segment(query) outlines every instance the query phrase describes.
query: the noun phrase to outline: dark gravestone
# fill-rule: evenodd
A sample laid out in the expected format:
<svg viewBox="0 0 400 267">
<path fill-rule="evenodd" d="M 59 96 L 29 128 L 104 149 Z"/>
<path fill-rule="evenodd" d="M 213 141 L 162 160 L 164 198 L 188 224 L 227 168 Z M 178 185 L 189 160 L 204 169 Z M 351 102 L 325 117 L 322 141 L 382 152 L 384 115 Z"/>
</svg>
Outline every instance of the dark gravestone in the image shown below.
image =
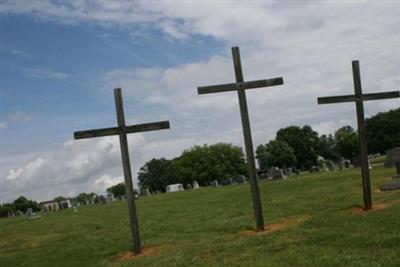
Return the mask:
<svg viewBox="0 0 400 267">
<path fill-rule="evenodd" d="M 393 167 L 395 166 L 395 162 L 399 162 L 400 160 L 400 147 L 396 147 L 385 151 L 386 156 L 386 160 L 384 166 L 387 167 Z"/>
<path fill-rule="evenodd" d="M 344 167 L 347 168 L 345 169 L 350 168 L 351 162 L 350 160 L 344 160 Z"/>
<path fill-rule="evenodd" d="M 386 191 L 399 190 L 400 188 L 400 182 L 395 182 L 393 183 L 393 182 L 391 183 L 383 184 L 380 188 L 381 191 Z"/>
<path fill-rule="evenodd" d="M 284 170 L 284 174 L 287 176 L 291 176 L 293 174 L 292 169 L 293 168 L 285 168 Z"/>
<path fill-rule="evenodd" d="M 221 184 L 226 186 L 227 185 L 232 185 L 234 182 L 232 178 L 227 178 L 229 179 L 224 179 L 221 183 Z"/>
<path fill-rule="evenodd" d="M 246 181 L 246 176 L 242 175 L 238 176 L 236 180 L 239 184 L 243 184 L 246 183 L 247 179 Z"/>
<path fill-rule="evenodd" d="M 328 160 L 326 162 L 327 169 L 332 172 L 333 171 L 335 171 L 335 166 L 333 162 L 334 161 Z"/>
<path fill-rule="evenodd" d="M 210 186 L 215 187 L 215 188 L 219 187 L 219 184 L 217 180 L 214 180 L 210 182 Z"/>
<path fill-rule="evenodd" d="M 396 175 L 392 177 L 395 178 L 400 178 L 400 147 L 397 147 L 386 151 L 386 160 L 384 166 L 387 167 L 391 167 L 395 166 L 396 168 Z"/>
</svg>

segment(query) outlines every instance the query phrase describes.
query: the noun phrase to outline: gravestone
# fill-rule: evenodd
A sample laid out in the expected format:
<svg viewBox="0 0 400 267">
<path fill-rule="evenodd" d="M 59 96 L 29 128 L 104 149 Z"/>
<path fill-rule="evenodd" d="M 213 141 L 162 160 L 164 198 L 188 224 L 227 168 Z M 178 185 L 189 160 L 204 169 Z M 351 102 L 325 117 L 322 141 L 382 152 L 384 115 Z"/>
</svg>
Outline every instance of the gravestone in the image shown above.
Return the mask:
<svg viewBox="0 0 400 267">
<path fill-rule="evenodd" d="M 107 202 L 111 202 L 115 201 L 114 195 L 112 193 L 108 193 L 106 196 Z"/>
<path fill-rule="evenodd" d="M 320 170 L 321 169 L 317 166 L 314 165 L 312 166 L 311 167 L 309 170 L 310 173 L 319 172 Z"/>
<path fill-rule="evenodd" d="M 400 147 L 397 147 L 386 151 L 386 160 L 384 166 L 387 167 L 391 167 L 395 166 L 396 168 L 396 175 L 392 177 L 395 178 L 400 178 Z"/>
<path fill-rule="evenodd" d="M 386 191 L 399 190 L 400 188 L 400 182 L 392 182 L 390 183 L 384 184 L 380 186 L 380 190 L 382 191 Z"/>
<path fill-rule="evenodd" d="M 293 168 L 285 168 L 284 170 L 283 168 L 284 175 L 289 176 L 291 176 L 293 174 L 292 169 Z"/>
<path fill-rule="evenodd" d="M 107 198 L 105 196 L 101 195 L 100 197 L 99 195 L 99 203 L 106 205 L 107 203 Z"/>
<path fill-rule="evenodd" d="M 286 180 L 287 178 L 288 177 L 284 174 L 283 170 L 275 167 L 274 168 L 273 166 L 271 175 L 274 181 L 275 180 Z"/>
<path fill-rule="evenodd" d="M 221 183 L 221 184 L 226 186 L 227 185 L 232 185 L 234 182 L 232 178 L 227 178 L 229 179 L 224 179 Z"/>
<path fill-rule="evenodd" d="M 215 188 L 219 187 L 219 184 L 217 180 L 214 180 L 210 182 L 210 186 L 215 187 Z"/>
<path fill-rule="evenodd" d="M 240 174 L 237 178 L 237 181 L 239 184 L 243 184 L 247 182 L 246 177 L 247 176 L 241 175 Z"/>
<path fill-rule="evenodd" d="M 340 159 L 337 163 L 340 170 L 344 170 L 345 168 L 345 160 L 344 159 Z"/>
<path fill-rule="evenodd" d="M 344 161 L 344 167 L 347 168 L 345 169 L 350 168 L 351 162 L 351 161 L 347 159 L 345 160 Z"/>
<path fill-rule="evenodd" d="M 193 184 L 193 189 L 199 189 L 199 183 L 196 181 L 194 181 Z"/>
<path fill-rule="evenodd" d="M 335 171 L 335 166 L 333 162 L 334 161 L 328 160 L 326 161 L 326 165 L 328 169 L 328 170 L 332 172 L 333 171 Z"/>
<path fill-rule="evenodd" d="M 26 214 L 28 217 L 29 218 L 34 217 L 34 213 L 32 208 L 28 208 L 26 212 Z"/>
</svg>

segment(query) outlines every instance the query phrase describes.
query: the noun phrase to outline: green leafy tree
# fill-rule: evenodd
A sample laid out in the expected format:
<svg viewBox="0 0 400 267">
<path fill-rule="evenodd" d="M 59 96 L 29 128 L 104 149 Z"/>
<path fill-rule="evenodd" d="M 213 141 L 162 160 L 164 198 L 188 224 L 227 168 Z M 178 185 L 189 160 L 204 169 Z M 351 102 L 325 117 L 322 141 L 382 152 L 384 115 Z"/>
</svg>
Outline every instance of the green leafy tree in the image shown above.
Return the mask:
<svg viewBox="0 0 400 267">
<path fill-rule="evenodd" d="M 343 157 L 351 160 L 359 154 L 358 137 L 357 133 L 354 130 L 351 126 L 345 126 L 338 129 L 335 133 L 335 139 L 336 141 L 339 154 Z"/>
<path fill-rule="evenodd" d="M 297 126 L 290 126 L 286 128 L 280 129 L 277 133 L 276 140 L 279 141 L 286 142 L 294 151 L 297 161 L 297 166 L 303 169 L 307 169 L 312 165 L 316 164 L 318 154 L 319 140 L 318 133 L 311 128 L 311 127 L 306 125 L 301 128 Z"/>
<path fill-rule="evenodd" d="M 24 212 L 26 212 L 28 208 L 32 208 L 33 211 L 40 211 L 40 207 L 36 201 L 30 200 L 23 196 L 21 196 L 17 198 L 13 203 L 15 205 L 15 209 Z"/>
<path fill-rule="evenodd" d="M 400 145 L 400 108 L 386 112 L 380 113 L 366 120 L 367 133 L 369 153 L 383 153 L 387 150 Z"/>
<path fill-rule="evenodd" d="M 114 197 L 117 198 L 121 197 L 125 195 L 125 184 L 123 183 L 119 183 L 117 184 L 112 186 L 106 189 L 108 190 L 105 190 L 109 193 L 113 194 Z"/>
<path fill-rule="evenodd" d="M 338 160 L 340 157 L 336 140 L 335 139 L 332 135 L 323 135 L 319 138 L 318 149 L 318 154 L 324 158 L 327 159 L 334 161 Z"/>
<path fill-rule="evenodd" d="M 156 191 L 158 190 L 164 192 L 167 185 L 173 183 L 178 182 L 174 172 L 173 166 L 171 161 L 164 158 L 158 159 L 154 158 L 148 162 L 142 167 L 140 169 L 138 173 L 139 185 L 141 188 L 145 188 L 151 191 Z"/>
<path fill-rule="evenodd" d="M 244 155 L 241 148 L 231 144 L 221 143 L 211 145 L 195 146 L 188 150 L 184 151 L 180 157 L 173 160 L 173 166 L 179 182 L 183 183 L 185 185 L 191 183 L 195 180 L 200 184 L 203 185 L 213 180 L 221 181 L 225 179 L 245 174 L 247 169 Z"/>
<path fill-rule="evenodd" d="M 5 204 L 0 204 L 0 218 L 3 217 L 7 217 L 10 212 L 14 212 L 16 209 L 14 204 L 12 203 L 3 203 Z"/>
<path fill-rule="evenodd" d="M 274 166 L 282 168 L 287 167 L 295 166 L 297 162 L 296 155 L 295 157 L 294 150 L 285 142 L 276 140 L 272 140 L 267 144 L 258 146 L 256 152 L 256 157 L 258 161 L 260 169 L 265 172 L 269 168 Z"/>
<path fill-rule="evenodd" d="M 66 198 L 62 196 L 59 196 L 55 198 L 54 201 L 58 202 L 66 200 Z"/>
</svg>

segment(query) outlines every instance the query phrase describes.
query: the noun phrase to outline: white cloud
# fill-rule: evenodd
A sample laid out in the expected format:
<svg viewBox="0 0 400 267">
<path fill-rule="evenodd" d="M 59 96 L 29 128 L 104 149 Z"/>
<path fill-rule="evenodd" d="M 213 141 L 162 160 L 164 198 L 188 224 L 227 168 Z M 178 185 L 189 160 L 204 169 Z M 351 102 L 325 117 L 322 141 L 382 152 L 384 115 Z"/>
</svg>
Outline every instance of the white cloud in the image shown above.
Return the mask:
<svg viewBox="0 0 400 267">
<path fill-rule="evenodd" d="M 27 68 L 25 69 L 24 70 L 24 74 L 28 77 L 44 79 L 67 80 L 70 76 L 70 74 L 63 72 L 56 71 L 52 70 L 37 68 Z"/>
<path fill-rule="evenodd" d="M 7 122 L 0 122 L 0 129 L 3 129 L 7 128 Z"/>
</svg>

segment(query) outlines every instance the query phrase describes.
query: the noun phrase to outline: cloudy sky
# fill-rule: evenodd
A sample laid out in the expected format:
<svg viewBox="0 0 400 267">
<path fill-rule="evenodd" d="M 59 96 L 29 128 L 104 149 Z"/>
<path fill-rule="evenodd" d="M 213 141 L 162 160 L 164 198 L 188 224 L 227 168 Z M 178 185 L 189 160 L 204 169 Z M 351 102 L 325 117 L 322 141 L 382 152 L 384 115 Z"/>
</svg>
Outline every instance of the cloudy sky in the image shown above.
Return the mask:
<svg viewBox="0 0 400 267">
<path fill-rule="evenodd" d="M 255 146 L 274 138 L 276 131 L 285 126 L 309 124 L 320 133 L 331 133 L 340 126 L 355 123 L 355 104 L 345 104 L 317 106 L 316 97 L 353 93 L 351 61 L 359 59 L 364 93 L 400 89 L 400 3 L 395 1 L 344 2 L 291 1 L 247 2 L 231 2 L 193 1 L 182 3 L 176 2 L 90 1 L 0 0 L 0 72 L 1 76 L 0 137 L 0 202 L 11 201 L 21 194 L 40 201 L 54 198 L 59 195 L 73 196 L 80 192 L 104 192 L 104 188 L 123 180 L 118 137 L 73 141 L 73 131 L 116 126 L 116 120 L 112 88 L 122 87 L 127 121 L 130 124 L 164 120 L 170 120 L 172 129 L 167 130 L 129 135 L 129 142 L 134 174 L 147 161 L 154 157 L 174 157 L 195 144 L 229 142 L 243 146 L 237 95 L 233 92 L 197 96 L 196 86 L 233 82 L 234 76 L 231 55 L 231 46 L 240 46 L 245 80 L 284 77 L 285 85 L 247 91 L 248 101 Z M 399 106 L 399 99 L 366 103 L 367 117 Z"/>
</svg>

